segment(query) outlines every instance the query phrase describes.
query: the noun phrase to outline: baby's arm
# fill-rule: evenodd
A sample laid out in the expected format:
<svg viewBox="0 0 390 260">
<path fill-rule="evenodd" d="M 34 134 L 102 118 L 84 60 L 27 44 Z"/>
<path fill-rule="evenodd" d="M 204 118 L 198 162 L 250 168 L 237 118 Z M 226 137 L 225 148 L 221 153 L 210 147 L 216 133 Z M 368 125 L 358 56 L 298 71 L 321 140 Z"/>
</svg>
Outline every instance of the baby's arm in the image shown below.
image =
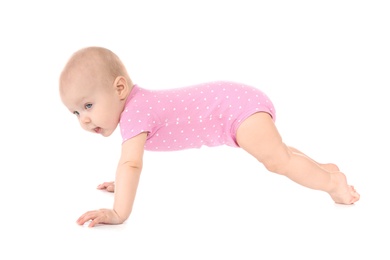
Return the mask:
<svg viewBox="0 0 390 260">
<path fill-rule="evenodd" d="M 80 217 L 77 221 L 78 224 L 82 225 L 86 222 L 92 220 L 88 227 L 92 227 L 99 223 L 104 224 L 121 224 L 130 216 L 135 198 L 141 172 L 142 168 L 142 161 L 144 149 L 144 145 L 146 141 L 147 133 L 142 133 L 137 136 L 126 141 L 122 146 L 122 151 L 120 160 L 117 167 L 115 186 L 114 204 L 113 209 L 101 209 L 87 212 Z"/>
</svg>

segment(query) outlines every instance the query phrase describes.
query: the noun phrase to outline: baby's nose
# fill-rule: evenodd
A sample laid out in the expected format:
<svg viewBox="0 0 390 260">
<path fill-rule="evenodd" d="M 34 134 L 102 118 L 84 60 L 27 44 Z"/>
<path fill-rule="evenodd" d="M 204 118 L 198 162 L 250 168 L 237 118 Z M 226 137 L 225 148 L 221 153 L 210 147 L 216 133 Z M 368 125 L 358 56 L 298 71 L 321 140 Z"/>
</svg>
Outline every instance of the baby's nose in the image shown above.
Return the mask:
<svg viewBox="0 0 390 260">
<path fill-rule="evenodd" d="M 91 122 L 90 118 L 88 116 L 82 115 L 80 117 L 80 122 L 83 124 L 87 124 Z"/>
</svg>

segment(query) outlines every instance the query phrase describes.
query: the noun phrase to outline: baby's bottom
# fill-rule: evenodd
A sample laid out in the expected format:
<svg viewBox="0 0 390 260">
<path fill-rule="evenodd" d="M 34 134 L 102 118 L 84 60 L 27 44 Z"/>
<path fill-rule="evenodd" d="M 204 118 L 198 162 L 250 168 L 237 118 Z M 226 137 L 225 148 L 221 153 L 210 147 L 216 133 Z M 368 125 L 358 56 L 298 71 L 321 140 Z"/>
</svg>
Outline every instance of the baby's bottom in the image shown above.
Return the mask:
<svg viewBox="0 0 390 260">
<path fill-rule="evenodd" d="M 347 204 L 352 204 L 359 200 L 360 196 L 352 186 L 348 185 L 345 175 L 339 171 L 339 168 L 333 164 L 320 164 L 298 150 L 284 144 L 280 135 L 271 117 L 268 113 L 260 112 L 252 115 L 245 120 L 238 128 L 236 136 L 238 145 L 262 163 L 269 171 L 283 175 L 289 178 L 299 184 L 312 189 L 326 191 L 336 203 Z"/>
</svg>

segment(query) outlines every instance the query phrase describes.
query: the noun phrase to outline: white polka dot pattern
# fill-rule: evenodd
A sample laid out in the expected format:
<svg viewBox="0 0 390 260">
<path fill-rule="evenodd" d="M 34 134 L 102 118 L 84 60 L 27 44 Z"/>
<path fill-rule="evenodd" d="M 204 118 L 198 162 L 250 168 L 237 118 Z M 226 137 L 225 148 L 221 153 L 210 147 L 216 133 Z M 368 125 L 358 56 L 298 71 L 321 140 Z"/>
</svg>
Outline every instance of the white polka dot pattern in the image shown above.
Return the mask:
<svg viewBox="0 0 390 260">
<path fill-rule="evenodd" d="M 259 111 L 267 112 L 275 119 L 275 112 L 273 104 L 263 92 L 253 87 L 235 82 L 217 81 L 180 88 L 164 90 L 149 90 L 141 88 L 137 85 L 134 86 L 126 102 L 126 106 L 121 116 L 120 125 L 123 142 L 143 132 L 148 132 L 148 137 L 144 149 L 155 151 L 170 151 L 201 147 L 202 145 L 211 146 L 226 145 L 237 147 L 235 135 L 240 123 L 249 116 Z"/>
</svg>

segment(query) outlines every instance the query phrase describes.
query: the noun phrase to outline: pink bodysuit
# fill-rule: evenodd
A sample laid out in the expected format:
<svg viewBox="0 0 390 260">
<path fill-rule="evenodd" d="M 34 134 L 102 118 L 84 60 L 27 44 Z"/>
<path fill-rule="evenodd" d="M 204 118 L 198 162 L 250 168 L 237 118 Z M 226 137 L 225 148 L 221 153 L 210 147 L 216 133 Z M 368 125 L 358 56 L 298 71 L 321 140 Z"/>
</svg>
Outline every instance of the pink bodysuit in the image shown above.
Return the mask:
<svg viewBox="0 0 390 260">
<path fill-rule="evenodd" d="M 217 81 L 180 88 L 161 90 L 149 90 L 141 88 L 137 85 L 134 86 L 126 102 L 125 108 L 121 115 L 120 126 L 123 142 L 143 132 L 148 133 L 145 149 L 153 151 L 171 151 L 192 148 L 199 148 L 203 145 L 208 146 L 229 145 L 237 148 L 236 133 L 241 122 L 251 115 L 260 111 L 269 113 L 275 121 L 275 109 L 269 98 L 261 91 L 253 87 L 235 82 Z"/>
</svg>

